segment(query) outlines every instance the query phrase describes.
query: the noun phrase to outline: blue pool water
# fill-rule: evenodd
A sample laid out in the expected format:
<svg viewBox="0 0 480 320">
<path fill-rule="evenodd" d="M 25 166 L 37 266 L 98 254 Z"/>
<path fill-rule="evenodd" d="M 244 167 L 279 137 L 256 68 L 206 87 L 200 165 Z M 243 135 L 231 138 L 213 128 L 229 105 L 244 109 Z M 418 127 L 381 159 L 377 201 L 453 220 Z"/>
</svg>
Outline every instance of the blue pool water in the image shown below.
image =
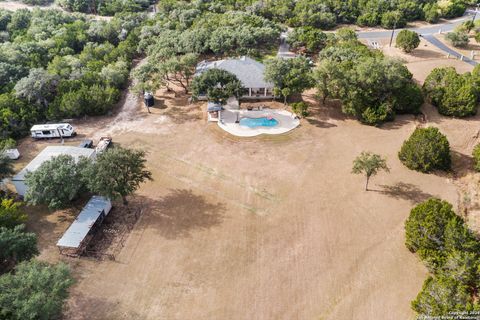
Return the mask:
<svg viewBox="0 0 480 320">
<path fill-rule="evenodd" d="M 273 118 L 261 117 L 259 118 L 241 118 L 239 122 L 241 126 L 246 126 L 251 128 L 260 127 L 272 127 L 278 125 L 278 121 Z"/>
</svg>

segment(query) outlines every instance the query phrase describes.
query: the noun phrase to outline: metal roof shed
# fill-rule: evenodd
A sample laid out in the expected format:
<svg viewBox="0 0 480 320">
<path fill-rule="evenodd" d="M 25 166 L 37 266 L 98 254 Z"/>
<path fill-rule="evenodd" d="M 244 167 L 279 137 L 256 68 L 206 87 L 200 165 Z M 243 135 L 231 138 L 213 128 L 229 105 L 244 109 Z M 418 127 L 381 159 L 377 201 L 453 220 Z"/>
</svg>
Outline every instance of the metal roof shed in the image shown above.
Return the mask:
<svg viewBox="0 0 480 320">
<path fill-rule="evenodd" d="M 110 211 L 112 206 L 110 200 L 101 196 L 93 196 L 82 210 L 78 216 L 59 240 L 57 243 L 61 253 L 64 253 L 72 255 L 78 255 L 82 253 L 92 236 L 91 230 L 100 225 L 104 218 Z"/>
<path fill-rule="evenodd" d="M 25 183 L 25 176 L 27 172 L 33 172 L 39 168 L 43 162 L 50 160 L 54 157 L 61 155 L 69 155 L 73 157 L 77 161 L 82 157 L 91 158 L 95 158 L 95 150 L 87 148 L 82 148 L 70 146 L 47 146 L 23 169 L 17 174 L 12 178 L 12 183 L 14 184 L 18 194 L 21 196 L 25 195 L 27 191 L 27 187 Z"/>
</svg>

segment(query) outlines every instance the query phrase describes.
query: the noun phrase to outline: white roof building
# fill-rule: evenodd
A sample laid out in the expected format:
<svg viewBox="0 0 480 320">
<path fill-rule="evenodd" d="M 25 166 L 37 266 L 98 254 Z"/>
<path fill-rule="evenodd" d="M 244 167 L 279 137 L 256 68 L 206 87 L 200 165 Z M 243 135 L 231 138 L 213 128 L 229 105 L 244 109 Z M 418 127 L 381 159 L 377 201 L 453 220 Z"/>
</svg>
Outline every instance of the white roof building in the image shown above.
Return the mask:
<svg viewBox="0 0 480 320">
<path fill-rule="evenodd" d="M 33 172 L 39 168 L 43 162 L 47 161 L 57 156 L 62 155 L 69 155 L 73 157 L 77 162 L 81 157 L 92 158 L 95 156 L 95 150 L 88 148 L 83 148 L 71 146 L 47 146 L 24 168 L 17 174 L 11 179 L 16 188 L 18 195 L 24 196 L 27 190 L 25 183 L 25 175 L 29 172 Z"/>
</svg>

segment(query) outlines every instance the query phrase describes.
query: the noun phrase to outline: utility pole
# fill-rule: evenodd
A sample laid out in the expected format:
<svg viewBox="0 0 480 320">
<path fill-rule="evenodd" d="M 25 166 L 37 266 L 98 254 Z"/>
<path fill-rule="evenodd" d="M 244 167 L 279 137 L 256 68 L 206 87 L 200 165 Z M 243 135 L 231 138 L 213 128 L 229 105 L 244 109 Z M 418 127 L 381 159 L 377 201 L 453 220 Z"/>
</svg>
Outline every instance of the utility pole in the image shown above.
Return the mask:
<svg viewBox="0 0 480 320">
<path fill-rule="evenodd" d="M 394 35 L 394 34 L 396 27 L 397 22 L 399 18 L 398 15 L 395 15 L 395 19 L 393 28 L 390 39 L 389 47 L 391 47 Z M 390 5 L 392 9 L 394 6 L 394 0 L 391 0 Z"/>
<path fill-rule="evenodd" d="M 475 22 L 476 17 L 478 10 L 480 4 L 478 2 L 475 9 L 474 17 L 473 15 L 472 23 L 473 22 Z"/>
<path fill-rule="evenodd" d="M 397 19 L 395 19 L 394 26 L 392 30 L 391 36 L 390 40 L 389 47 L 391 47 L 394 35 L 394 34 L 396 27 Z"/>
</svg>

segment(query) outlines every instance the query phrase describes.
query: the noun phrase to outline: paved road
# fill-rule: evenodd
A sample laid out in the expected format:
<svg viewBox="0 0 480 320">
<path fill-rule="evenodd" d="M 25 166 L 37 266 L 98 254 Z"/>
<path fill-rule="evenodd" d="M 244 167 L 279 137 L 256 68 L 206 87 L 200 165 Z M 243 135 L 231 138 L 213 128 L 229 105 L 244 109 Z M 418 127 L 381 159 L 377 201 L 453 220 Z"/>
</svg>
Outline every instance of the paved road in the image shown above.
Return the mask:
<svg viewBox="0 0 480 320">
<path fill-rule="evenodd" d="M 414 31 L 422 35 L 429 35 L 441 32 L 449 32 L 453 30 L 457 26 L 464 22 L 464 21 L 472 19 L 475 11 L 468 10 L 463 17 L 443 23 L 430 26 L 423 27 L 417 28 L 404 28 L 406 29 Z M 383 31 L 372 31 L 358 32 L 359 38 L 368 39 L 390 38 L 392 31 L 388 30 Z M 400 31 L 404 29 L 397 29 L 394 34 L 394 37 Z M 477 21 L 480 17 L 480 12 L 475 19 Z"/>
<path fill-rule="evenodd" d="M 461 59 L 462 55 L 459 53 L 451 49 L 432 35 L 430 34 L 426 34 L 428 35 L 423 35 L 423 38 L 430 43 L 445 52 L 458 59 Z M 474 61 L 467 57 L 463 56 L 463 61 L 473 66 L 477 66 L 478 62 Z"/>
<path fill-rule="evenodd" d="M 425 27 L 415 28 L 404 28 L 416 32 L 428 42 L 435 46 L 446 53 L 459 59 L 463 56 L 456 51 L 451 49 L 432 35 L 441 32 L 448 32 L 452 31 L 459 25 L 465 21 L 473 19 L 474 11 L 468 9 L 463 17 L 440 24 Z M 391 38 L 392 31 L 375 31 L 369 32 L 357 32 L 359 39 L 366 39 L 375 41 L 377 39 Z M 479 63 L 464 56 L 463 61 L 474 66 Z M 404 29 L 399 29 L 394 32 L 394 37 L 396 37 L 397 33 Z M 475 18 L 476 21 L 480 17 L 480 13 Z"/>
<path fill-rule="evenodd" d="M 283 58 L 290 58 L 295 57 L 295 53 L 291 52 L 290 49 L 290 48 L 286 40 L 287 40 L 288 34 L 291 30 L 290 29 L 285 32 L 282 32 L 280 38 L 280 43 L 278 51 L 277 56 Z"/>
</svg>

